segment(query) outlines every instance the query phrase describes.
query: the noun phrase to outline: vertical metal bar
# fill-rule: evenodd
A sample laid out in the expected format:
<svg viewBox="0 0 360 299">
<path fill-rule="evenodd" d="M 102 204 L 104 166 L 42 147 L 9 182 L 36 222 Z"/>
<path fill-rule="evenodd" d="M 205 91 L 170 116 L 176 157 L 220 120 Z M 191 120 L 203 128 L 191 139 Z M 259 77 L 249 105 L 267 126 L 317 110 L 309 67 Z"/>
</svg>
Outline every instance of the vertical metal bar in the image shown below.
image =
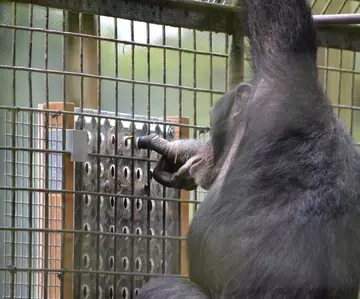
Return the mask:
<svg viewBox="0 0 360 299">
<path fill-rule="evenodd" d="M 179 58 L 179 63 L 178 82 L 178 86 L 182 87 L 182 51 L 180 51 L 178 52 Z M 182 99 L 183 93 L 181 88 L 179 88 L 179 108 L 178 113 L 179 119 L 179 123 L 181 123 L 182 113 Z M 178 48 L 181 49 L 182 47 L 182 33 L 181 28 L 178 28 Z M 179 137 L 180 139 L 182 135 L 182 131 L 180 128 L 179 133 Z"/>
<path fill-rule="evenodd" d="M 66 204 L 65 199 L 65 193 L 61 193 L 61 209 L 62 213 L 61 224 L 61 228 L 64 229 L 65 227 L 66 210 L 65 207 Z M 66 186 L 66 170 L 65 166 L 66 160 L 65 155 L 62 155 L 62 190 L 65 190 Z M 65 250 L 65 234 L 61 234 L 61 269 L 64 269 L 64 258 L 66 253 Z M 65 132 L 66 124 L 66 117 L 64 114 L 63 118 L 62 133 L 62 150 L 65 151 L 66 149 L 66 130 Z M 62 75 L 62 83 L 63 103 L 64 111 L 66 106 L 66 82 L 65 75 Z M 65 71 L 65 49 L 66 45 L 65 40 L 66 36 L 62 36 L 62 70 Z M 60 273 L 60 299 L 64 299 L 64 273 Z M 63 33 L 66 29 L 65 24 L 66 17 L 66 13 L 64 9 L 62 12 L 62 29 Z"/>
<path fill-rule="evenodd" d="M 12 117 L 12 125 L 11 123 L 12 131 L 12 142 L 11 140 L 12 146 L 11 154 L 12 158 L 11 162 L 12 166 L 11 173 L 11 184 L 14 189 L 16 185 L 16 154 L 15 150 L 16 144 L 16 120 L 17 114 L 16 110 L 13 110 Z M 16 233 L 14 229 L 11 233 L 11 259 L 10 290 L 10 297 L 11 299 L 15 298 L 15 274 L 16 276 L 15 267 L 15 257 L 16 251 L 15 247 L 16 243 Z M 16 211 L 16 192 L 13 188 L 11 199 L 11 227 L 15 229 L 16 223 L 16 217 L 15 219 Z M 16 39 L 17 35 L 16 29 L 13 29 L 12 59 L 12 65 L 16 65 Z M 12 73 L 12 78 L 13 106 L 16 107 L 16 72 L 14 69 Z M 14 2 L 12 5 L 12 24 L 16 27 L 17 9 L 17 4 Z"/>
<path fill-rule="evenodd" d="M 29 188 L 33 188 L 33 153 L 29 151 L 29 171 L 28 169 L 29 175 Z M 29 251 L 28 263 L 28 267 L 32 269 L 32 259 L 33 251 L 32 253 L 33 243 L 33 233 L 30 231 L 29 234 L 28 253 Z M 33 213 L 33 192 L 29 191 L 29 219 L 28 224 L 30 229 L 32 229 Z M 29 112 L 29 147 L 33 149 L 33 112 Z M 29 32 L 28 64 L 28 67 L 31 68 L 32 64 L 32 41 L 33 35 L 31 29 Z M 33 108 L 32 85 L 32 72 L 28 72 L 29 97 L 29 106 Z M 28 299 L 31 299 L 32 281 L 32 272 L 28 272 Z M 32 28 L 33 26 L 33 5 L 29 3 L 29 27 Z"/>
<path fill-rule="evenodd" d="M 166 122 L 167 106 L 167 102 L 166 100 L 167 90 L 165 86 L 163 89 L 163 118 L 164 122 Z M 163 55 L 162 75 L 163 83 L 166 84 L 166 53 L 166 49 L 162 49 Z M 162 25 L 162 45 L 166 46 L 166 29 L 165 25 Z M 163 125 L 163 137 L 166 138 L 166 125 Z"/>
<path fill-rule="evenodd" d="M 211 91 L 210 96 L 210 105 L 212 108 L 213 104 L 213 91 L 212 93 L 213 87 L 213 56 L 214 55 L 210 54 L 210 72 L 209 83 L 209 87 Z M 213 34 L 211 31 L 209 34 L 209 50 L 212 54 L 213 48 Z"/>
<path fill-rule="evenodd" d="M 350 134 L 352 137 L 353 133 L 353 127 L 354 119 L 353 121 L 354 115 L 354 102 L 355 84 L 355 79 L 356 73 L 354 72 L 352 74 L 351 99 L 351 108 L 350 125 Z M 353 52 L 353 60 L 352 71 L 354 71 L 355 71 L 356 67 L 356 59 L 357 53 L 355 52 Z"/>
<path fill-rule="evenodd" d="M 8 139 L 9 131 L 9 124 L 11 116 L 9 118 L 9 114 L 12 112 L 10 111 L 5 111 L 5 124 L 4 129 L 6 136 L 5 135 L 6 141 L 6 145 L 7 144 L 9 143 L 7 139 Z M 5 151 L 5 157 L 4 170 L 5 174 L 8 174 L 11 172 L 11 168 L 9 171 L 9 166 L 8 151 Z M 9 244 L 7 236 L 9 232 L 4 232 L 5 236 L 3 241 L 4 247 L 8 245 Z M 10 267 L 10 265 L 7 260 L 8 254 L 4 253 L 4 260 L 6 264 L 6 266 Z M 10 176 L 6 175 L 5 180 L 7 186 L 10 185 Z M 3 289 L 3 297 L 4 297 L 9 295 L 4 284 Z M 6 198 L 10 198 L 12 197 L 8 195 L 13 191 L 5 190 L 5 194 Z M 7 216 L 3 221 L 9 226 L 8 221 Z M 5 272 L 4 275 L 4 280 L 7 280 L 7 274 L 9 274 Z M 6 206 L 5 206 L 7 209 L 9 201 L 7 199 L 5 202 Z M 8 213 L 5 215 L 8 216 Z"/>
<path fill-rule="evenodd" d="M 179 57 L 179 63 L 178 82 L 178 86 L 182 86 L 182 51 L 178 51 Z M 181 224 L 182 214 L 182 209 L 181 202 L 179 202 L 178 207 L 178 228 L 179 236 L 182 236 Z M 179 124 L 181 123 L 182 119 L 182 89 L 180 88 L 178 92 L 179 92 L 179 108 L 178 112 L 179 120 Z M 180 274 L 181 272 L 181 265 L 182 247 L 182 243 L 180 240 L 178 243 L 178 270 Z M 181 49 L 182 47 L 182 33 L 181 28 L 178 28 L 178 48 Z M 183 128 L 179 127 L 179 139 L 183 138 L 182 137 L 182 129 Z"/>
<path fill-rule="evenodd" d="M 193 93 L 193 121 L 195 127 L 197 124 L 197 93 L 195 90 Z M 197 88 L 197 56 L 195 52 L 193 58 L 193 87 L 196 88 Z M 197 30 L 193 30 L 193 48 L 196 53 L 197 47 L 196 31 Z M 193 131 L 193 138 L 197 139 L 197 132 L 195 128 Z"/>
<path fill-rule="evenodd" d="M 342 77 L 342 73 L 343 72 L 339 71 L 338 92 L 338 103 L 339 107 L 341 103 L 341 89 Z M 343 64 L 343 50 L 338 50 L 340 51 L 339 60 L 339 67 L 341 71 Z M 340 117 L 340 112 L 341 108 L 338 108 L 337 111 L 337 116 Z"/>
<path fill-rule="evenodd" d="M 150 174 L 151 164 L 148 160 L 147 163 L 147 186 L 146 195 L 150 197 L 151 195 L 151 178 Z M 151 202 L 148 198 L 146 203 L 147 211 L 147 235 L 151 235 L 150 225 L 151 219 L 151 210 L 150 208 Z M 150 120 L 151 114 L 151 87 L 149 84 L 147 87 L 147 119 Z M 150 52 L 150 47 L 147 47 L 147 54 L 146 58 L 147 62 L 147 81 L 151 83 L 151 70 L 150 63 L 151 59 Z M 148 237 L 147 242 L 147 252 L 146 257 L 147 259 L 146 266 L 147 271 L 149 274 L 151 265 L 150 262 L 150 240 Z M 147 45 L 150 45 L 150 24 L 146 22 L 146 27 Z M 147 129 L 148 127 L 147 134 L 151 134 L 150 126 L 148 123 Z M 147 159 L 150 159 L 150 150 L 147 150 Z M 146 281 L 148 281 L 149 277 L 145 277 Z"/>
<path fill-rule="evenodd" d="M 84 108 L 84 77 L 80 75 L 80 121 L 80 130 L 83 130 L 85 118 L 82 115 Z M 80 37 L 79 41 L 80 49 L 79 53 L 80 73 L 83 74 L 84 72 L 84 56 L 83 58 L 84 48 L 83 37 Z M 77 294 L 81 294 L 81 290 L 82 280 L 83 277 L 81 272 L 73 275 L 73 278 L 76 274 L 77 278 L 77 286 L 73 286 L 77 288 Z M 78 16 L 79 20 L 79 33 L 83 34 L 83 15 L 81 12 Z M 83 179 L 84 171 L 83 167 L 79 167 L 80 173 L 80 190 L 83 190 Z M 79 234 L 79 243 L 77 244 L 83 244 L 84 233 Z M 79 245 L 78 252 L 79 250 L 79 257 L 81 258 L 83 253 L 83 249 L 82 245 Z M 81 202 L 78 206 L 79 211 L 79 215 L 83 215 L 82 210 L 83 206 Z M 72 17 L 67 19 L 72 20 Z"/>
<path fill-rule="evenodd" d="M 58 157 L 64 155 L 58 154 L 53 154 L 51 163 L 53 170 L 55 173 L 53 180 L 54 185 L 55 189 L 59 189 L 58 184 L 59 180 L 58 171 L 59 167 L 61 167 L 58 162 Z M 58 204 L 58 194 L 54 194 L 54 202 L 51 207 L 52 212 L 51 215 L 56 215 L 52 217 L 54 229 L 57 229 L 58 219 L 57 213 L 60 206 Z M 57 279 L 54 272 L 51 276 L 50 286 L 55 294 L 57 293 Z M 51 252 L 56 252 L 59 246 L 57 238 L 58 233 L 52 233 L 53 239 L 53 244 L 49 245 L 53 247 Z M 55 119 L 55 130 L 58 130 L 60 125 L 59 118 L 60 115 L 57 115 Z M 53 268 L 57 268 L 57 259 L 58 257 L 56 253 L 51 257 L 54 259 L 53 264 Z M 60 141 L 60 138 L 58 134 L 56 134 L 56 147 L 57 149 Z M 62 131 L 64 130 L 62 127 Z M 60 218 L 61 220 L 61 213 Z M 50 294 L 51 297 L 51 291 Z"/>
<path fill-rule="evenodd" d="M 193 125 L 197 127 L 197 93 L 195 90 L 193 93 Z M 193 58 L 193 87 L 197 89 L 197 56 L 195 52 Z M 196 53 L 197 48 L 196 30 L 193 30 L 193 48 Z M 197 140 L 197 133 L 198 133 L 196 129 L 193 129 L 193 138 Z M 197 201 L 198 199 L 198 192 L 194 192 L 194 200 Z M 198 207 L 198 203 L 195 203 L 194 207 L 194 211 L 196 211 Z"/>
<path fill-rule="evenodd" d="M 101 111 L 102 107 L 101 102 L 101 88 L 102 82 L 100 79 L 98 82 L 98 88 L 97 92 L 98 98 L 98 111 L 97 134 L 97 153 L 100 154 L 101 138 Z M 98 74 L 101 75 L 101 41 L 97 39 L 97 44 L 98 56 L 97 58 Z M 96 237 L 97 241 L 96 243 L 97 257 L 97 263 L 96 268 L 98 272 L 100 268 L 100 236 L 98 233 Z M 99 193 L 100 189 L 100 173 L 101 169 L 100 164 L 100 158 L 98 155 L 97 160 L 97 187 L 96 189 Z M 101 196 L 97 196 L 97 231 L 100 231 L 100 200 Z M 99 298 L 99 286 L 100 274 L 96 274 L 96 294 L 95 298 Z M 101 36 L 100 25 L 100 17 L 98 14 L 97 19 L 97 36 Z"/>
<path fill-rule="evenodd" d="M 328 66 L 329 62 L 329 49 L 327 48 L 325 48 L 325 62 L 324 60 L 325 65 L 324 68 L 325 66 L 324 79 L 324 88 L 325 92 L 327 92 L 328 80 L 329 64 Z"/>
<path fill-rule="evenodd" d="M 162 203 L 162 225 L 163 223 L 162 228 L 163 235 L 165 238 L 166 234 L 166 208 L 167 202 L 163 200 Z M 166 238 L 162 239 L 162 272 L 165 273 L 166 269 L 166 257 L 165 253 L 166 243 Z M 166 100 L 167 90 L 165 86 L 163 89 L 163 118 L 164 122 L 166 121 L 167 113 L 167 105 Z M 163 75 L 163 83 L 166 84 L 166 49 L 163 49 L 163 67 L 162 71 Z M 166 28 L 164 24 L 162 27 L 162 45 L 166 46 Z M 166 125 L 163 125 L 163 137 L 166 138 L 166 133 L 167 129 Z M 167 197 L 166 196 L 166 188 L 164 187 L 162 188 L 163 192 L 163 198 Z"/>
<path fill-rule="evenodd" d="M 131 49 L 131 80 L 134 81 L 135 79 L 135 69 L 134 65 L 135 61 L 135 55 L 134 34 L 134 21 L 131 21 L 130 25 L 131 27 L 131 40 L 132 44 Z M 131 96 L 131 115 L 132 123 L 130 135 L 134 136 L 135 128 L 134 120 L 135 112 L 135 85 L 136 84 L 132 83 Z M 130 271 L 134 273 L 135 255 L 135 239 L 133 236 L 131 239 L 131 265 Z M 134 228 L 135 228 L 134 224 L 135 214 L 135 200 L 134 197 L 131 201 L 131 230 L 130 230 L 132 234 L 136 233 Z M 132 158 L 131 161 L 130 166 L 131 170 L 131 195 L 134 195 L 134 161 Z M 136 297 L 135 296 L 134 291 L 135 282 L 135 278 L 133 275 L 131 278 L 131 290 L 132 298 Z M 134 158 L 134 146 L 131 146 L 131 157 Z"/>
<path fill-rule="evenodd" d="M 82 75 L 80 78 L 80 113 L 84 112 L 84 78 Z M 81 37 L 80 40 L 80 73 L 83 74 L 84 72 L 84 38 Z M 83 28 L 84 20 L 84 16 L 81 12 L 79 15 L 79 32 L 83 34 L 84 26 Z M 81 288 L 83 276 L 79 272 L 78 281 L 78 288 L 79 290 L 78 294 L 81 294 Z M 81 117 L 80 128 L 82 131 L 84 128 L 84 123 L 85 119 L 82 115 Z M 84 237 L 84 234 L 80 234 L 80 243 L 78 244 L 82 244 L 82 241 Z M 83 171 L 83 167 L 80 167 L 81 171 L 81 177 L 82 179 L 84 174 Z M 80 251 L 80 257 L 82 257 L 83 251 L 82 245 L 81 247 L 80 245 L 81 250 Z M 80 210 L 81 208 L 80 215 L 84 215 L 82 213 L 82 204 L 79 204 Z M 81 190 L 83 190 L 83 180 L 81 180 Z"/>
<path fill-rule="evenodd" d="M 82 76 L 80 78 L 80 108 L 81 112 L 83 112 L 84 106 L 84 77 Z M 84 51 L 83 38 L 82 36 L 80 39 L 80 70 L 81 74 L 83 74 L 84 70 L 84 59 L 83 55 Z M 79 31 L 82 35 L 83 31 L 83 15 L 81 12 L 79 15 Z"/>
<path fill-rule="evenodd" d="M 117 164 L 118 166 L 118 159 L 116 158 L 118 150 L 118 122 L 116 119 L 115 124 L 115 138 L 114 151 L 115 163 L 114 161 L 115 169 L 114 190 L 114 194 L 117 194 L 118 190 L 118 169 Z M 119 78 L 118 53 L 118 43 L 116 42 L 114 44 L 115 50 L 114 48 L 115 58 L 115 78 Z M 119 94 L 119 85 L 117 80 L 115 83 L 115 115 L 118 116 L 119 112 L 118 96 Z M 114 258 L 114 272 L 116 272 L 117 258 L 117 250 L 116 245 L 117 237 L 114 237 L 114 250 L 113 254 Z M 117 221 L 118 198 L 116 195 L 114 206 L 114 227 L 116 227 Z M 114 37 L 116 41 L 118 39 L 118 23 L 117 18 L 114 18 Z M 114 275 L 113 280 L 113 298 L 117 298 L 116 291 L 116 282 L 118 276 Z"/>
<path fill-rule="evenodd" d="M 26 112 L 22 111 L 23 112 L 19 112 L 19 118 L 17 126 L 17 137 L 20 137 L 18 141 L 18 146 L 25 146 L 25 131 L 26 133 L 25 124 L 26 120 L 25 116 Z M 25 169 L 25 158 L 26 152 L 18 152 L 18 160 L 17 165 L 19 173 L 18 172 L 17 178 L 18 184 L 25 184 L 25 180 L 20 173 L 24 173 Z M 22 232 L 18 232 L 19 238 L 20 247 L 19 254 L 24 257 L 26 253 L 24 246 L 25 242 L 24 233 Z M 19 192 L 19 197 L 16 202 L 20 205 L 21 209 L 24 209 L 25 199 L 25 192 Z M 19 278 L 19 283 L 22 287 L 23 285 L 24 273 L 20 273 Z M 17 218 L 22 220 L 25 216 L 23 212 L 18 212 Z M 19 291 L 19 296 L 23 297 L 23 291 L 21 287 Z M 25 263 L 22 259 L 19 266 L 23 267 Z M 19 225 L 22 226 L 22 224 Z"/>
<path fill-rule="evenodd" d="M 228 56 L 225 59 L 225 91 L 228 91 L 229 87 L 228 86 L 228 82 L 229 80 L 228 75 L 229 57 L 228 58 L 229 46 L 229 37 L 227 33 L 225 36 L 225 54 Z"/>
<path fill-rule="evenodd" d="M 48 269 L 49 247 L 48 231 L 45 231 L 44 235 L 45 239 L 44 246 L 44 269 Z M 49 192 L 45 192 L 45 213 L 44 211 L 45 219 L 45 229 L 49 229 Z M 45 189 L 49 190 L 49 154 L 47 151 L 45 154 Z M 49 125 L 51 125 L 49 122 L 49 115 L 47 112 L 45 115 L 45 148 L 48 149 L 49 147 Z M 46 109 L 49 109 L 49 87 L 48 72 L 45 75 L 45 87 L 46 105 Z M 45 36 L 45 69 L 48 70 L 48 34 L 46 31 Z M 48 299 L 48 277 L 49 273 L 45 271 L 44 276 L 44 299 Z M 46 7 L 45 22 L 45 28 L 48 29 L 49 27 L 49 7 Z"/>
</svg>

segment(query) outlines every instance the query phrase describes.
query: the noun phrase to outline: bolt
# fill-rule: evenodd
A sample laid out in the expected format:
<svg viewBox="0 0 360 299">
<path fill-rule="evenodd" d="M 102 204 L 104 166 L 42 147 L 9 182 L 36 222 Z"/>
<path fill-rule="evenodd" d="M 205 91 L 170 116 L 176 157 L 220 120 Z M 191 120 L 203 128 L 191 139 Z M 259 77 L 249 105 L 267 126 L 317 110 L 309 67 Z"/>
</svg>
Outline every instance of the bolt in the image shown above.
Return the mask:
<svg viewBox="0 0 360 299">
<path fill-rule="evenodd" d="M 170 126 L 167 131 L 167 134 L 170 139 L 173 139 L 175 136 L 175 130 L 173 126 Z"/>
</svg>

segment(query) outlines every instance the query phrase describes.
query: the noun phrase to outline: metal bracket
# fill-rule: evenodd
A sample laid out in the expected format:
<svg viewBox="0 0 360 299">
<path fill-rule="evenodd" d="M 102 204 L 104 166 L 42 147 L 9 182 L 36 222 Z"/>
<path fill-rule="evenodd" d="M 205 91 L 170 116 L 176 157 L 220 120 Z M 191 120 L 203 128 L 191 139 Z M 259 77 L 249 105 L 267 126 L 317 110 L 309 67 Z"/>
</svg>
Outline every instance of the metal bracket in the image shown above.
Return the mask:
<svg viewBox="0 0 360 299">
<path fill-rule="evenodd" d="M 65 132 L 66 143 L 65 147 L 65 151 L 71 153 L 71 161 L 78 162 L 86 162 L 88 155 L 88 142 L 87 140 L 88 136 L 86 132 L 82 130 L 66 129 Z M 51 150 L 55 150 L 59 151 L 62 150 L 62 139 L 63 133 L 62 129 L 58 129 L 54 130 L 49 130 L 49 146 Z"/>
</svg>

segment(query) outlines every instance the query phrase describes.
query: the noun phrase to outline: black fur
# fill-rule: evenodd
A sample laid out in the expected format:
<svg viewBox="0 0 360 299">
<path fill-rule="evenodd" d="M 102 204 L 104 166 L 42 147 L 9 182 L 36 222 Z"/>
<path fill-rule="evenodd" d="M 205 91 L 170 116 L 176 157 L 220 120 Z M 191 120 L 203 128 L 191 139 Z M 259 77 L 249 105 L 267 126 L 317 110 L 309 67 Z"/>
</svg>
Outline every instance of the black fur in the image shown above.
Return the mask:
<svg viewBox="0 0 360 299">
<path fill-rule="evenodd" d="M 249 14 L 248 21 L 254 77 L 249 88 L 244 89 L 239 87 L 223 97 L 211 112 L 213 137 L 211 150 L 206 151 L 212 158 L 206 160 L 211 162 L 201 166 L 209 172 L 216 172 L 207 196 L 197 212 L 190 226 L 188 238 L 189 271 L 191 282 L 198 284 L 198 288 L 186 281 L 172 278 L 150 282 L 141 290 L 138 298 L 217 298 L 296 299 L 335 298 L 354 299 L 358 297 L 359 274 L 360 220 L 359 207 L 360 185 L 360 158 L 349 135 L 345 131 L 333 112 L 329 102 L 317 80 L 316 59 L 316 33 L 310 10 L 306 0 L 244 0 Z M 232 153 L 232 146 L 237 150 Z M 203 293 L 199 295 L 200 287 Z"/>
<path fill-rule="evenodd" d="M 192 282 L 178 278 L 168 277 L 163 278 L 159 278 L 151 280 L 151 283 L 145 284 L 141 290 L 140 294 L 136 297 L 138 298 L 155 299 L 159 298 L 176 299 L 206 299 L 208 298 L 198 285 Z"/>
</svg>

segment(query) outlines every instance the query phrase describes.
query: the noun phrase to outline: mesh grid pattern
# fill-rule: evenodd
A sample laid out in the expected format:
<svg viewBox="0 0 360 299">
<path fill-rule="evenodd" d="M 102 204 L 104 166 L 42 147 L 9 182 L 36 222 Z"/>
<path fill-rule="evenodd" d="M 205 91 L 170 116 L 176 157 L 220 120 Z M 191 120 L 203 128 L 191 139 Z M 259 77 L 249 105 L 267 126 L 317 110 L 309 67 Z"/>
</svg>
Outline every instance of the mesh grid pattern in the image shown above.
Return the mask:
<svg viewBox="0 0 360 299">
<path fill-rule="evenodd" d="M 58 130 L 62 131 L 61 112 L 43 110 L 51 119 L 51 123 L 45 123 L 39 104 L 68 101 L 75 95 L 78 116 L 89 101 L 89 97 L 93 98 L 101 111 L 111 111 L 115 116 L 125 112 L 130 117 L 129 124 L 138 115 L 166 120 L 169 116 L 186 117 L 190 123 L 185 136 L 199 138 L 199 131 L 205 131 L 209 123 L 208 110 L 227 89 L 228 35 L 218 34 L 97 16 L 95 18 L 100 25 L 97 32 L 88 33 L 85 17 L 80 16 L 77 21 L 82 33 L 71 32 L 68 16 L 64 11 L 29 5 L 0 4 L 1 19 L 0 24 L 1 39 L 0 47 L 5 54 L 0 58 L 0 70 L 2 77 L 3 102 L 0 111 L 6 115 L 6 139 L 0 142 L 1 149 L 5 154 L 6 180 L 2 183 L 6 190 L 4 212 L 6 222 L 1 231 L 5 233 L 6 252 L 0 275 L 4 274 L 3 298 L 66 298 L 69 293 L 68 277 L 85 277 L 89 271 L 99 271 L 100 286 L 93 289 L 85 288 L 84 280 L 73 280 L 74 286 L 79 291 L 80 298 L 92 298 L 97 295 L 101 298 L 132 298 L 140 286 L 137 279 L 132 286 L 120 283 L 130 276 L 118 274 L 120 284 L 109 289 L 105 268 L 97 268 L 97 261 L 91 269 L 78 267 L 73 261 L 69 267 L 68 260 L 69 236 L 75 236 L 68 231 L 66 208 L 67 193 L 63 193 L 67 169 L 64 177 L 64 146 L 52 132 Z M 204 197 L 204 191 L 185 193 L 186 202 L 180 206 L 188 206 L 184 213 L 188 213 L 191 221 L 193 205 Z M 183 239 L 170 226 L 169 235 L 155 229 L 155 240 L 162 237 L 183 245 Z M 89 61 L 87 47 L 91 47 L 99 53 L 98 59 L 91 60 L 95 67 L 88 70 Z M 69 52 L 69 42 L 77 42 L 77 51 L 82 48 L 73 58 Z M 119 258 L 110 270 L 121 273 L 123 266 Z M 156 203 L 161 199 L 169 198 L 169 193 L 160 193 L 151 201 Z M 162 226 L 165 211 L 159 210 L 157 224 Z M 94 234 L 102 231 L 94 220 L 92 226 Z M 95 188 L 91 198 L 97 199 L 102 191 Z M 87 233 L 83 227 L 77 227 L 77 236 Z M 163 263 L 160 272 L 175 268 Z M 186 272 L 178 270 L 172 273 L 186 276 Z M 143 272 L 148 273 L 149 265 L 143 265 Z M 134 156 L 132 161 L 137 165 L 139 157 Z M 82 198 L 81 188 L 74 192 Z M 122 243 L 123 237 L 117 235 L 115 239 Z M 72 244 L 81 248 L 74 238 Z M 140 197 L 145 207 L 147 199 Z M 150 169 L 143 167 L 143 172 L 148 173 Z M 76 262 L 83 262 L 83 256 Z M 181 128 L 179 138 L 184 133 Z"/>
</svg>

